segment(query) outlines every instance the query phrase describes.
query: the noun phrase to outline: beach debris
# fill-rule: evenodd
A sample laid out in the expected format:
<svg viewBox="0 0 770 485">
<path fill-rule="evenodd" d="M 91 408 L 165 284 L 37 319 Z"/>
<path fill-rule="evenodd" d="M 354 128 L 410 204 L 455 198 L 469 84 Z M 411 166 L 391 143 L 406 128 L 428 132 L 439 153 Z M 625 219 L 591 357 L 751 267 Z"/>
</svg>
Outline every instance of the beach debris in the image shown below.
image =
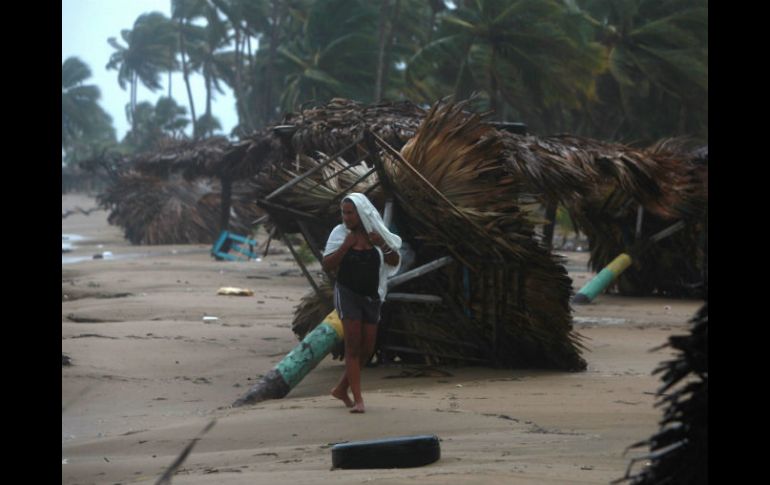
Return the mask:
<svg viewBox="0 0 770 485">
<path fill-rule="evenodd" d="M 332 460 L 332 469 L 368 469 L 391 468 L 409 468 L 427 465 L 440 459 L 440 439 L 435 435 L 417 435 L 415 436 L 405 436 L 363 441 L 355 441 L 336 444 L 331 448 Z"/>
<path fill-rule="evenodd" d="M 73 214 L 78 213 L 88 216 L 90 213 L 100 209 L 100 207 L 95 207 L 88 209 L 83 209 L 77 206 L 73 209 L 68 209 L 62 213 L 62 219 L 63 219 Z"/>
<path fill-rule="evenodd" d="M 71 361 L 71 357 L 63 353 L 62 354 L 62 366 L 70 366 L 72 365 Z"/>
<path fill-rule="evenodd" d="M 218 295 L 239 296 L 253 296 L 254 294 L 253 290 L 247 288 L 225 287 L 221 287 L 217 292 Z"/>
<path fill-rule="evenodd" d="M 207 316 L 203 316 L 202 319 L 204 323 L 214 323 L 218 321 L 219 320 L 218 317 L 214 316 L 210 316 L 206 315 Z"/>
<path fill-rule="evenodd" d="M 344 340 L 344 329 L 336 310 L 334 310 L 326 316 L 322 322 L 311 331 L 269 372 L 264 376 L 243 395 L 231 405 L 237 407 L 249 404 L 254 404 L 269 399 L 279 399 L 285 396 L 337 345 Z"/>
</svg>

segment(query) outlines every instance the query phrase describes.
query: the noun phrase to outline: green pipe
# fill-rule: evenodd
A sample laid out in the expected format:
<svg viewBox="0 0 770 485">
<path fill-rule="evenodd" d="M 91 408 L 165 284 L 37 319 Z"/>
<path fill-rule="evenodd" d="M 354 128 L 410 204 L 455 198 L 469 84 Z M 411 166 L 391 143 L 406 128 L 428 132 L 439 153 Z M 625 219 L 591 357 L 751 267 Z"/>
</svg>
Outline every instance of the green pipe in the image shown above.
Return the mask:
<svg viewBox="0 0 770 485">
<path fill-rule="evenodd" d="M 631 256 L 626 253 L 622 253 L 617 257 L 596 275 L 593 279 L 583 286 L 577 294 L 572 299 L 572 304 L 585 304 L 590 303 L 599 294 L 603 291 L 614 281 L 619 277 L 621 273 L 631 265 L 632 261 Z"/>
<path fill-rule="evenodd" d="M 233 407 L 256 403 L 264 400 L 283 398 L 321 361 L 344 336 L 342 323 L 335 309 L 292 350 L 269 372 L 264 376 L 241 397 L 233 403 Z"/>
</svg>

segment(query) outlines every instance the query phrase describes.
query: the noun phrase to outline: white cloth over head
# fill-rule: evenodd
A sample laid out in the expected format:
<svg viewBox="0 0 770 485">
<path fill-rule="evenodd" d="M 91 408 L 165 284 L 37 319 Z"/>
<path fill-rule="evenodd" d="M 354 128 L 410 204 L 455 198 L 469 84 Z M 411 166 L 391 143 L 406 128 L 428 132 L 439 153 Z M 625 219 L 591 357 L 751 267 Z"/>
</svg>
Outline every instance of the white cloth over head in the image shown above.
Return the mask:
<svg viewBox="0 0 770 485">
<path fill-rule="evenodd" d="M 358 193 L 351 193 L 343 198 L 343 203 L 346 199 L 352 201 L 356 208 L 358 215 L 367 234 L 374 231 L 380 234 L 387 246 L 397 252 L 402 246 L 402 239 L 387 228 L 378 211 L 364 194 Z M 384 301 L 387 293 L 387 280 L 398 272 L 401 264 L 401 257 L 395 267 L 386 263 L 381 249 L 375 246 L 380 257 L 380 268 L 378 293 L 381 301 Z M 343 223 L 336 226 L 330 234 L 322 256 L 326 256 L 337 251 L 351 231 Z"/>
</svg>

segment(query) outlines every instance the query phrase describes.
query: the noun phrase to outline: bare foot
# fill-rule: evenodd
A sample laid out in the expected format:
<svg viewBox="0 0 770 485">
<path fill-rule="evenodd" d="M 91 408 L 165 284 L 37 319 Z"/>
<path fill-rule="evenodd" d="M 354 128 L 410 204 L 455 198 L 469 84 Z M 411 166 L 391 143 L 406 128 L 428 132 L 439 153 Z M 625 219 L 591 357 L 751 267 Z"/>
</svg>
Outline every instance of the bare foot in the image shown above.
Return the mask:
<svg viewBox="0 0 770 485">
<path fill-rule="evenodd" d="M 347 393 L 340 390 L 334 387 L 331 392 L 332 396 L 343 401 L 346 407 L 353 407 L 354 405 L 353 401 L 349 397 Z"/>
<path fill-rule="evenodd" d="M 363 403 L 355 403 L 351 410 L 350 408 L 350 413 L 365 413 L 365 408 Z"/>
</svg>

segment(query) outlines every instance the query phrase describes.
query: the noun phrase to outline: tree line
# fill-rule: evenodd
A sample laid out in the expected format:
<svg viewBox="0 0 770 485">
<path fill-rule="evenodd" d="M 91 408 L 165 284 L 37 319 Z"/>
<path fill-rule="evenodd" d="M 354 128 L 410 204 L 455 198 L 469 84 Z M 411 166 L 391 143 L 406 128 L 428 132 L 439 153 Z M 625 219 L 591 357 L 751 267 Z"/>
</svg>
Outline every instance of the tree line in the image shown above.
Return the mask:
<svg viewBox="0 0 770 485">
<path fill-rule="evenodd" d="M 222 128 L 212 109 L 211 99 L 227 85 L 234 93 L 238 124 L 229 135 L 239 138 L 280 119 L 283 114 L 344 96 L 365 103 L 405 100 L 427 105 L 447 96 L 472 100 L 472 107 L 498 121 L 523 121 L 534 134 L 570 133 L 610 141 L 646 144 L 667 136 L 691 136 L 706 142 L 708 134 L 708 0 L 332 0 L 171 0 L 171 18 L 157 12 L 143 14 L 118 37 L 107 39 L 114 50 L 106 65 L 117 72 L 117 82 L 129 92 L 126 114 L 132 128 L 118 144 L 110 117 L 99 107 L 99 88 L 87 84 L 91 69 L 76 57 L 62 63 L 62 158 L 69 162 L 108 148 L 129 153 L 151 149 L 161 138 L 187 138 L 185 130 L 192 125 L 192 139 L 207 138 Z M 180 106 L 169 94 L 155 103 L 137 102 L 136 94 L 139 83 L 153 91 L 162 90 L 162 77 L 180 71 L 186 84 L 187 106 Z M 195 106 L 189 83 L 191 75 L 203 76 L 206 91 L 205 106 Z"/>
</svg>

